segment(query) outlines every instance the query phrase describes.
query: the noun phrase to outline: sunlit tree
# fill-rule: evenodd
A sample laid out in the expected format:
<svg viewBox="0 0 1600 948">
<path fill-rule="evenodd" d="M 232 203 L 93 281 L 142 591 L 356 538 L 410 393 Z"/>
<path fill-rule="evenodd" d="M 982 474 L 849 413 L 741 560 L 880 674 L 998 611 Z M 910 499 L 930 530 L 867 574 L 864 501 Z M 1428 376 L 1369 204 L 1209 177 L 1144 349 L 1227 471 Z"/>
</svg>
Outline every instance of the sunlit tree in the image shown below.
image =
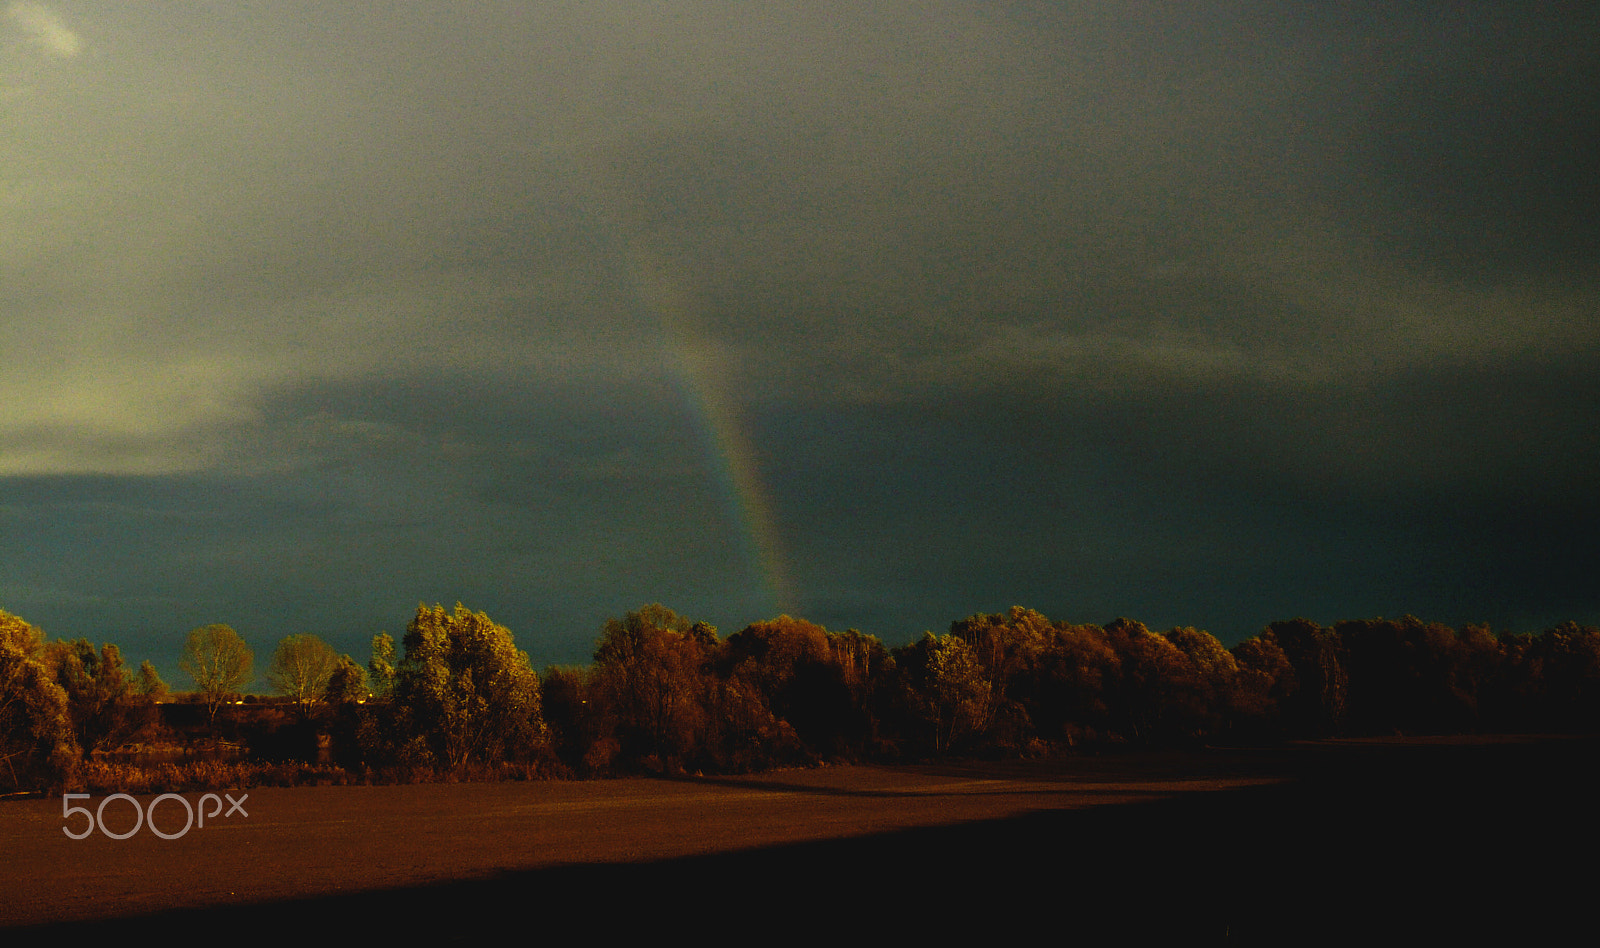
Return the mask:
<svg viewBox="0 0 1600 948">
<path fill-rule="evenodd" d="M 1178 659 L 1174 664 L 1174 677 L 1167 687 L 1168 724 L 1184 737 L 1198 737 L 1219 731 L 1225 727 L 1231 710 L 1239 673 L 1236 659 L 1215 637 L 1205 631 L 1190 627 L 1175 627 L 1161 635 L 1175 647 Z"/>
<path fill-rule="evenodd" d="M 325 693 L 327 701 L 340 705 L 347 705 L 364 701 L 370 694 L 367 670 L 356 662 L 348 655 L 339 656 L 334 671 L 330 674 Z"/>
<path fill-rule="evenodd" d="M 42 637 L 32 624 L 0 610 L 0 785 L 31 789 L 57 778 L 73 766 L 79 755 L 73 739 L 66 694 L 44 665 Z"/>
<path fill-rule="evenodd" d="M 225 702 L 234 698 L 253 678 L 253 652 L 239 635 L 228 625 L 212 624 L 192 630 L 187 637 L 179 666 L 192 680 L 208 712 L 208 720 L 214 724 L 217 710 Z"/>
<path fill-rule="evenodd" d="M 396 662 L 395 644 L 393 638 L 386 633 L 380 632 L 373 637 L 371 645 L 371 657 L 368 664 L 368 683 L 373 694 L 378 697 L 387 697 L 391 693 L 396 677 Z"/>
<path fill-rule="evenodd" d="M 662 764 L 682 759 L 704 749 L 712 721 L 709 711 L 714 692 L 709 663 L 719 645 L 716 629 L 704 623 L 692 623 L 666 607 L 655 603 L 606 622 L 595 653 L 595 682 L 597 695 L 614 721 L 614 732 L 624 754 L 638 758 L 653 756 Z"/>
<path fill-rule="evenodd" d="M 986 676 L 992 684 L 985 713 L 990 739 L 1013 748 L 1022 746 L 1035 736 L 1028 708 L 1029 700 L 1038 695 L 1029 688 L 1039 679 L 1032 673 L 1038 666 L 1040 656 L 1049 646 L 1053 638 L 1051 622 L 1039 612 L 1018 605 L 1001 614 L 977 614 L 951 624 L 950 632 L 968 644 L 975 659 L 984 666 Z"/>
<path fill-rule="evenodd" d="M 268 681 L 277 692 L 293 700 L 302 717 L 306 717 L 327 695 L 329 683 L 339 664 L 339 657 L 325 641 L 313 634 L 295 634 L 280 639 L 267 674 Z"/>
<path fill-rule="evenodd" d="M 987 724 L 986 716 L 992 685 L 982 664 L 975 658 L 969 645 L 962 638 L 949 634 L 936 636 L 929 632 L 919 641 L 896 651 L 894 656 L 901 673 L 902 696 L 915 716 L 928 728 L 936 751 L 948 749 L 966 736 L 981 733 Z"/>
<path fill-rule="evenodd" d="M 1092 624 L 1063 624 L 1056 631 L 1049 646 L 1040 657 L 1040 679 L 1037 720 L 1051 739 L 1065 737 L 1070 745 L 1080 737 L 1090 739 L 1113 728 L 1112 692 L 1120 675 L 1120 660 L 1103 627 Z"/>
<path fill-rule="evenodd" d="M 158 703 L 168 700 L 170 696 L 170 689 L 160 676 L 154 665 L 150 661 L 146 660 L 140 664 L 137 675 L 137 686 L 139 693 Z"/>
<path fill-rule="evenodd" d="M 511 632 L 480 612 L 473 612 L 458 603 L 453 613 L 447 613 L 442 606 L 420 606 L 404 637 L 405 656 L 397 669 L 394 697 L 400 725 L 422 740 L 436 764 L 456 773 L 472 763 L 492 762 L 534 754 L 543 739 L 540 685 L 524 651 L 517 649 Z"/>
</svg>

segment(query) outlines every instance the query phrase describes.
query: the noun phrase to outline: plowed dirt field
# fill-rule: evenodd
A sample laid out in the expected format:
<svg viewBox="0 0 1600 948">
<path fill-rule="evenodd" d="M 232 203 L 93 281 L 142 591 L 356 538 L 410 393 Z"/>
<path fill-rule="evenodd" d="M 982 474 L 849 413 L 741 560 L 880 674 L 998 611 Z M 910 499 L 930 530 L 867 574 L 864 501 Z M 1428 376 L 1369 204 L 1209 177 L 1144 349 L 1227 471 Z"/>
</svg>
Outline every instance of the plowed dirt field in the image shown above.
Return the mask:
<svg viewBox="0 0 1600 948">
<path fill-rule="evenodd" d="M 140 930 L 175 938 L 222 930 L 246 937 L 292 931 L 472 941 L 510 924 L 517 930 L 636 934 L 689 932 L 723 941 L 770 933 L 1020 933 L 1042 924 L 1110 934 L 1168 933 L 1226 940 L 1291 939 L 1413 926 L 1418 933 L 1522 923 L 1502 900 L 1563 889 L 1555 848 L 1595 842 L 1587 811 L 1593 744 L 1571 741 L 1494 744 L 1325 745 L 1275 750 L 1086 757 L 1043 764 L 825 768 L 732 778 L 635 779 L 614 781 L 249 789 L 241 810 L 166 840 L 146 826 L 127 838 L 67 838 L 88 823 L 81 813 L 64 820 L 62 798 L 0 801 L 0 925 L 4 942 Z M 174 836 L 185 826 L 185 807 L 169 798 L 155 809 L 157 829 Z M 123 835 L 135 825 L 133 804 L 115 799 L 103 811 L 108 830 Z M 96 809 L 100 796 L 73 803 Z"/>
</svg>

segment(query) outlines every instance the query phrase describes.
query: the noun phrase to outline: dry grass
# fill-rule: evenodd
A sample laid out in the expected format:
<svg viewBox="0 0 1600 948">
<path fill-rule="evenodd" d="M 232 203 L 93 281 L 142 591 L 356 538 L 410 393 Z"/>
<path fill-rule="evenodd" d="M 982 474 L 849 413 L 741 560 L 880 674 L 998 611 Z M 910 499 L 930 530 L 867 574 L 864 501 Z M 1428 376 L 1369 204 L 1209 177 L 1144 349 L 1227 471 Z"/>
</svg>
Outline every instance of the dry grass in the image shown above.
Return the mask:
<svg viewBox="0 0 1600 948">
<path fill-rule="evenodd" d="M 255 761 L 199 760 L 175 763 L 141 764 L 108 760 L 91 760 L 80 763 L 64 781 L 63 792 L 152 794 L 215 791 L 226 789 L 261 787 L 288 787 L 314 785 L 345 785 L 356 782 L 342 767 L 297 763 L 272 763 Z"/>
</svg>

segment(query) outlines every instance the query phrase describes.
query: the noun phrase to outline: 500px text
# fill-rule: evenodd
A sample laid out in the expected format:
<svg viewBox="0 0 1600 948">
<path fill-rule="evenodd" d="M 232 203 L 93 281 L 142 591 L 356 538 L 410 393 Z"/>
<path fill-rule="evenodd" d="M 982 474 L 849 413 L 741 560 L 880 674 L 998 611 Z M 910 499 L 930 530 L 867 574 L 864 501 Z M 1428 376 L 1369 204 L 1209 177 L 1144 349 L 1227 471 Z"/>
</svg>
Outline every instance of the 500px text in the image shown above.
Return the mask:
<svg viewBox="0 0 1600 948">
<path fill-rule="evenodd" d="M 150 832 L 164 839 L 178 839 L 185 835 L 196 823 L 196 808 L 184 797 L 175 793 L 164 793 L 150 802 L 147 813 L 140 805 L 139 801 L 127 793 L 116 793 L 104 798 L 93 812 L 85 806 L 74 806 L 71 801 L 78 799 L 87 800 L 92 795 L 85 793 L 64 793 L 63 798 L 63 818 L 68 821 L 75 814 L 82 814 L 88 822 L 81 832 L 74 833 L 69 826 L 62 826 L 63 833 L 71 839 L 85 839 L 98 827 L 103 834 L 113 839 L 126 839 L 136 834 L 146 822 L 147 814 Z M 231 817 L 236 811 L 246 818 L 248 814 L 243 805 L 249 794 L 242 794 L 237 800 L 230 794 L 224 794 L 229 804 L 227 812 L 223 813 L 222 797 L 214 793 L 205 793 L 198 801 L 198 827 L 204 828 L 207 817 L 216 818 L 220 813 L 224 818 Z M 106 827 L 103 814 L 108 803 L 119 799 L 126 800 L 132 805 L 136 818 L 132 829 L 116 834 Z M 185 808 L 186 821 L 182 829 L 174 833 L 163 832 L 155 824 L 155 811 L 158 804 L 167 799 L 177 800 Z M 209 800 L 215 807 L 208 813 L 206 808 Z"/>
</svg>

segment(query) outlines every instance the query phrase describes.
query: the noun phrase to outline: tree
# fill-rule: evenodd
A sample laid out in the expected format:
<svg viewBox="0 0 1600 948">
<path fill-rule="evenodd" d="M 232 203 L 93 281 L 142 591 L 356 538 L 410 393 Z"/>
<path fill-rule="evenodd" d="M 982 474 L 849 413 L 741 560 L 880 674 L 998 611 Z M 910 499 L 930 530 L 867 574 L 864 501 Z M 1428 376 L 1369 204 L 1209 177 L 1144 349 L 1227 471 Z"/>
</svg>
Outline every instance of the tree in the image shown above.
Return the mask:
<svg viewBox="0 0 1600 948">
<path fill-rule="evenodd" d="M 1068 744 L 1095 739 L 1114 729 L 1113 694 L 1120 677 L 1120 660 L 1105 629 L 1097 624 L 1056 624 L 1041 636 L 1044 640 L 1017 683 L 1017 691 L 1040 736 L 1047 740 L 1065 740 Z"/>
<path fill-rule="evenodd" d="M 1237 663 L 1238 671 L 1233 699 L 1233 719 L 1236 730 L 1263 736 L 1281 736 L 1285 723 L 1281 712 L 1282 705 L 1298 686 L 1293 667 L 1274 634 L 1264 633 L 1241 642 L 1231 650 Z"/>
<path fill-rule="evenodd" d="M 433 762 L 457 773 L 473 762 L 486 762 L 532 754 L 543 737 L 539 680 L 525 653 L 517 649 L 511 632 L 480 612 L 473 612 L 458 603 L 452 615 L 439 606 L 420 606 L 404 637 L 405 657 L 398 668 L 393 699 L 400 713 L 399 726 L 421 740 Z"/>
<path fill-rule="evenodd" d="M 373 637 L 371 648 L 371 658 L 368 665 L 370 689 L 375 696 L 387 698 L 392 691 L 396 676 L 394 639 L 386 633 L 380 633 Z"/>
<path fill-rule="evenodd" d="M 327 694 L 330 680 L 339 665 L 339 657 L 327 643 L 314 634 L 296 634 L 280 639 L 267 675 L 268 682 L 281 694 L 294 700 L 302 717 L 308 717 L 315 706 L 321 702 Z"/>
<path fill-rule="evenodd" d="M 585 769 L 590 749 L 594 746 L 589 703 L 587 697 L 589 690 L 587 669 L 549 666 L 540 674 L 542 713 L 549 741 L 556 754 L 572 770 Z M 595 761 L 600 769 L 610 761 Z"/>
<path fill-rule="evenodd" d="M 138 692 L 157 703 L 164 702 L 170 698 L 170 690 L 150 661 L 146 660 L 141 663 L 138 672 Z"/>
<path fill-rule="evenodd" d="M 213 624 L 194 629 L 188 635 L 179 665 L 191 678 L 207 709 L 209 720 L 214 724 L 217 709 L 253 679 L 253 652 L 244 641 L 231 627 L 221 624 Z"/>
<path fill-rule="evenodd" d="M 1348 676 L 1342 660 L 1339 638 L 1333 631 L 1304 618 L 1272 622 L 1262 637 L 1274 640 L 1291 664 L 1296 682 L 1295 689 L 1285 696 L 1282 707 L 1287 727 L 1294 736 L 1324 737 L 1339 733 L 1343 724 L 1348 687 Z"/>
<path fill-rule="evenodd" d="M 1175 648 L 1180 658 L 1176 675 L 1165 685 L 1168 725 L 1183 735 L 1198 738 L 1222 728 L 1232 707 L 1239 671 L 1236 659 L 1213 635 L 1192 627 L 1176 627 L 1162 634 Z"/>
<path fill-rule="evenodd" d="M 1193 697 L 1197 689 L 1190 662 L 1172 641 L 1149 630 L 1141 621 L 1120 617 L 1104 626 L 1106 637 L 1117 658 L 1117 673 L 1107 701 L 1113 713 L 1113 727 L 1136 742 L 1170 739 L 1183 733 L 1183 724 L 1174 725 L 1170 712 L 1174 698 L 1194 709 Z"/>
<path fill-rule="evenodd" d="M 73 740 L 66 693 L 52 678 L 42 659 L 42 636 L 31 624 L 0 610 L 0 780 L 14 787 L 31 788 L 55 778 L 72 767 L 79 755 Z"/>
<path fill-rule="evenodd" d="M 57 683 L 67 695 L 69 716 L 75 739 L 85 759 L 97 750 L 112 749 L 146 738 L 154 723 L 153 702 L 137 690 L 133 678 L 128 674 L 117 646 L 107 642 L 98 652 L 87 639 L 72 642 L 56 641 L 45 648 L 45 661 Z"/>
<path fill-rule="evenodd" d="M 326 686 L 326 697 L 328 701 L 341 705 L 358 703 L 366 699 L 369 693 L 367 670 L 357 663 L 348 655 L 344 655 L 339 658 Z"/>
<path fill-rule="evenodd" d="M 608 618 L 595 652 L 596 695 L 612 717 L 615 733 L 624 753 L 630 757 L 654 756 L 661 764 L 671 766 L 706 747 L 709 727 L 714 723 L 709 712 L 712 679 L 707 666 L 720 645 L 715 628 L 703 623 L 691 623 L 665 606 L 655 603 L 627 613 L 622 619 Z"/>
<path fill-rule="evenodd" d="M 804 619 L 781 615 L 774 619 L 757 621 L 729 637 L 714 662 L 725 682 L 714 724 L 736 731 L 765 733 L 771 763 L 854 757 L 864 752 L 876 733 L 871 701 L 877 680 L 883 676 L 888 654 L 877 639 L 854 630 L 836 634 Z M 782 746 L 786 724 L 803 746 L 794 748 Z"/>
<path fill-rule="evenodd" d="M 902 674 L 903 695 L 914 715 L 932 726 L 935 751 L 947 751 L 966 734 L 981 734 L 986 726 L 992 683 L 965 640 L 955 634 L 935 635 L 927 631 L 921 640 L 895 651 L 894 655 Z"/>
<path fill-rule="evenodd" d="M 987 741 L 1014 749 L 1024 747 L 1035 735 L 1026 700 L 1037 693 L 1030 692 L 1029 685 L 1037 682 L 1036 670 L 1042 653 L 1053 639 L 1051 622 L 1035 610 L 1014 605 L 1006 614 L 980 614 L 952 623 L 950 632 L 967 643 L 974 659 L 984 666 L 986 676 L 992 684 L 984 717 L 988 722 Z"/>
</svg>

